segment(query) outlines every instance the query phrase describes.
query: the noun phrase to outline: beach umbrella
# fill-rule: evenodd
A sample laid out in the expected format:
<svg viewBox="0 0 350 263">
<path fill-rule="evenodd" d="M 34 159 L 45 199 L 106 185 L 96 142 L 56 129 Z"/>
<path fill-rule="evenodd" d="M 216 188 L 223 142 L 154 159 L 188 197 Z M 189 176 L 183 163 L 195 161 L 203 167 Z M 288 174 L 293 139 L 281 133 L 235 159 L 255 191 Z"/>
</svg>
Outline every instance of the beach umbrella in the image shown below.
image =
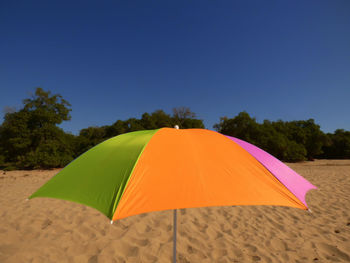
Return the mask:
<svg viewBox="0 0 350 263">
<path fill-rule="evenodd" d="M 108 217 L 112 222 L 130 216 L 148 212 L 174 209 L 174 263 L 176 259 L 176 209 L 213 206 L 254 205 L 269 205 L 286 206 L 308 210 L 305 198 L 307 191 L 316 187 L 277 159 L 260 149 L 244 141 L 205 129 L 192 129 L 162 128 L 155 130 L 146 130 L 127 133 L 114 137 L 99 144 L 77 158 L 28 198 L 43 197 L 57 198 L 77 202 L 95 208 Z"/>
</svg>

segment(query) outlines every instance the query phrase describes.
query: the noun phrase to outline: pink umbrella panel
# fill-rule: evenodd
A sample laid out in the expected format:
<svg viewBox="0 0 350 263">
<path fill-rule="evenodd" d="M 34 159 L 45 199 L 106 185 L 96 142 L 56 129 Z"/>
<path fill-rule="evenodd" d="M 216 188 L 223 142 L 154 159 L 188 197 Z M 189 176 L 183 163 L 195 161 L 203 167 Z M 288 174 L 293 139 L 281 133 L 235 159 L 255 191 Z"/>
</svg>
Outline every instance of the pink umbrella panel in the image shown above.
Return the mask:
<svg viewBox="0 0 350 263">
<path fill-rule="evenodd" d="M 284 185 L 307 207 L 305 197 L 307 192 L 312 189 L 317 189 L 317 187 L 313 185 L 304 178 L 273 156 L 261 149 L 247 142 L 234 137 L 229 136 L 225 135 L 225 136 L 238 144 L 252 155 L 256 159 L 268 170 Z"/>
</svg>

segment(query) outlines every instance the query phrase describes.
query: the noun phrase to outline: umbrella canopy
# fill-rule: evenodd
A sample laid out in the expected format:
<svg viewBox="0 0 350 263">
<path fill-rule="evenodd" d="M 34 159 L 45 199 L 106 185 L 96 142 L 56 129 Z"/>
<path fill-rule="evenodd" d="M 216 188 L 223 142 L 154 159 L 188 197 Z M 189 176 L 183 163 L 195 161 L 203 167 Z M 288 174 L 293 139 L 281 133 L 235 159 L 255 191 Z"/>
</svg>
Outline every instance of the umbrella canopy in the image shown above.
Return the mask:
<svg viewBox="0 0 350 263">
<path fill-rule="evenodd" d="M 74 201 L 94 208 L 100 211 L 113 221 L 119 219 L 138 214 L 154 211 L 195 207 L 239 205 L 274 205 L 308 209 L 305 200 L 306 191 L 316 187 L 272 156 L 260 149 L 244 141 L 212 131 L 203 129 L 190 129 L 182 130 L 167 128 L 163 129 L 139 131 L 120 135 L 101 143 L 80 156 L 57 174 L 30 197 L 48 197 Z"/>
</svg>

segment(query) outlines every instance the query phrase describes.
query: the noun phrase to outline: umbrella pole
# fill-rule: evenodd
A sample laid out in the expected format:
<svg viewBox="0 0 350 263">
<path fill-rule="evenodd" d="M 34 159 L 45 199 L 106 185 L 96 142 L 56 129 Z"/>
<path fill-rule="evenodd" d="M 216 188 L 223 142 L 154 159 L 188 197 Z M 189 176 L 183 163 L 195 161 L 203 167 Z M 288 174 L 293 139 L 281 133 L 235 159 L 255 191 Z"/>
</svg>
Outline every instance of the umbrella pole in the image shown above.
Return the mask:
<svg viewBox="0 0 350 263">
<path fill-rule="evenodd" d="M 176 241 L 177 225 L 177 209 L 174 209 L 173 218 L 173 263 L 176 263 Z M 174 126 L 175 129 L 179 129 L 179 126 L 177 125 Z"/>
<path fill-rule="evenodd" d="M 177 225 L 177 209 L 174 209 L 173 218 L 173 263 L 176 263 L 176 241 Z"/>
</svg>

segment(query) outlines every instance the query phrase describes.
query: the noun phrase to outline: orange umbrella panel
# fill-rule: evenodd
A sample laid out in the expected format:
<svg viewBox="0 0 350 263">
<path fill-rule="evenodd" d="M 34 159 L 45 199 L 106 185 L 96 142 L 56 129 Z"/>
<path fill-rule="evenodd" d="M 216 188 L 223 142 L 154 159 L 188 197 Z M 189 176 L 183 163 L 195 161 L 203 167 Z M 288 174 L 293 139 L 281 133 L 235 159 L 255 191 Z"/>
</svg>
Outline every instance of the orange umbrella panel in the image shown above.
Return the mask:
<svg viewBox="0 0 350 263">
<path fill-rule="evenodd" d="M 180 130 L 168 128 L 163 128 L 154 134 L 145 148 L 135 167 L 114 215 L 113 220 L 151 211 L 194 207 L 236 205 L 277 205 L 294 207 L 306 209 L 305 205 L 288 190 L 284 185 L 250 154 L 236 143 L 222 135 L 212 131 L 201 129 L 194 129 Z"/>
</svg>

